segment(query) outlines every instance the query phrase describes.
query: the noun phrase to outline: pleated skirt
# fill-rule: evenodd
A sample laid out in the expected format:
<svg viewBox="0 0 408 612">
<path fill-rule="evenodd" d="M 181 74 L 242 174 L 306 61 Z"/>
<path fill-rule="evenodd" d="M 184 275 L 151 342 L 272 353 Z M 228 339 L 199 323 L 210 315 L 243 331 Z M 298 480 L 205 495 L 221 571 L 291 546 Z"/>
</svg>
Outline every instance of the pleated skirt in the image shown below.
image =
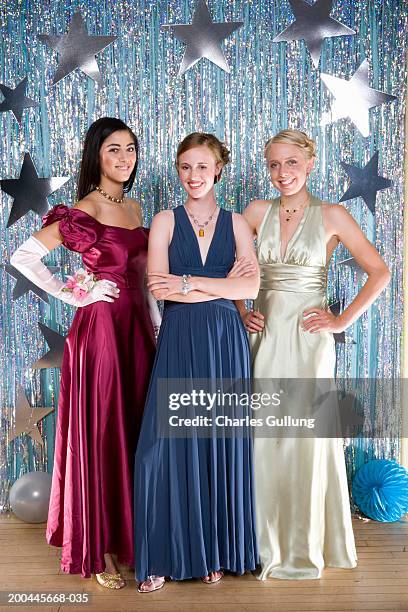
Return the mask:
<svg viewBox="0 0 408 612">
<path fill-rule="evenodd" d="M 170 303 L 166 305 L 135 459 L 135 552 L 137 580 L 144 580 L 151 574 L 169 576 L 176 580 L 204 576 L 221 568 L 240 574 L 255 568 L 257 560 L 251 430 L 241 428 L 238 435 L 224 436 L 221 429 L 209 437 L 201 437 L 198 431 L 183 438 L 164 437 L 158 434 L 158 411 L 162 409 L 157 393 L 159 379 L 249 379 L 250 371 L 249 345 L 243 324 L 235 305 L 229 300 L 218 299 L 213 301 L 195 304 Z"/>
</svg>

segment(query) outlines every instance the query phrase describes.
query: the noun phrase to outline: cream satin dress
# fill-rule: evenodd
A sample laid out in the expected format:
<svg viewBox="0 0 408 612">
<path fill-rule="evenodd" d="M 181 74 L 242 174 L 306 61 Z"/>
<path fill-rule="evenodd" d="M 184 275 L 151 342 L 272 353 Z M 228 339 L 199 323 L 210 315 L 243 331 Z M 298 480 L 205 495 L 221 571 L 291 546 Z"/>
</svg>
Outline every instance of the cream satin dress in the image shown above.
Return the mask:
<svg viewBox="0 0 408 612">
<path fill-rule="evenodd" d="M 262 570 L 259 578 L 302 579 L 318 579 L 325 566 L 347 568 L 356 567 L 356 552 L 351 517 L 343 447 L 343 440 L 336 438 L 264 438 L 256 436 L 254 442 L 254 462 L 259 552 Z M 279 199 L 273 200 L 265 215 L 258 236 L 258 257 L 261 273 L 261 288 L 254 307 L 265 316 L 265 327 L 262 333 L 250 334 L 254 380 L 275 378 L 334 379 L 335 349 L 332 333 L 324 332 L 312 334 L 301 329 L 302 313 L 308 307 L 326 307 L 326 244 L 320 200 L 312 197 L 301 221 L 288 245 L 283 260 L 281 255 Z"/>
</svg>

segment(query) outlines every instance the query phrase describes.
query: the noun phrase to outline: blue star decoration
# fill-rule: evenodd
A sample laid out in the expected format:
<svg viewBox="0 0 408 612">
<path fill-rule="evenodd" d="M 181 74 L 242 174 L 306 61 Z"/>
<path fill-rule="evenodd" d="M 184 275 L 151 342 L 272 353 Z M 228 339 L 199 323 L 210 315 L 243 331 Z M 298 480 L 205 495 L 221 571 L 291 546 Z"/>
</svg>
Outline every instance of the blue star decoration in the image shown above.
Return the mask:
<svg viewBox="0 0 408 612">
<path fill-rule="evenodd" d="M 60 368 L 62 364 L 63 353 L 66 339 L 66 336 L 64 336 L 42 323 L 37 323 L 46 341 L 50 348 L 48 352 L 47 352 L 30 367 L 33 369 Z"/>
<path fill-rule="evenodd" d="M 349 80 L 344 79 L 325 73 L 320 73 L 320 78 L 335 98 L 330 111 L 322 117 L 322 125 L 330 123 L 339 119 L 348 117 L 355 125 L 363 137 L 368 137 L 370 133 L 369 116 L 369 110 L 384 103 L 395 100 L 396 96 L 374 89 L 369 86 L 369 68 L 367 60 L 364 60 Z"/>
<path fill-rule="evenodd" d="M 26 278 L 26 277 L 10 264 L 1 264 L 1 266 L 10 276 L 16 280 L 12 296 L 13 301 L 15 301 L 26 294 L 30 291 L 46 303 L 49 304 L 48 294 Z M 48 268 L 53 274 L 60 271 L 60 267 L 56 266 L 47 266 Z"/>
<path fill-rule="evenodd" d="M 29 153 L 25 153 L 24 159 L 19 178 L 17 179 L 4 179 L 0 180 L 0 188 L 14 199 L 7 224 L 7 228 L 11 226 L 30 211 L 32 211 L 41 216 L 45 214 L 49 208 L 48 205 L 47 197 L 57 190 L 70 179 L 67 177 L 61 177 L 39 178 L 35 167 Z"/>
<path fill-rule="evenodd" d="M 295 16 L 295 21 L 286 28 L 286 29 L 273 39 L 274 43 L 286 41 L 302 40 L 303 39 L 311 55 L 314 66 L 317 67 L 320 60 L 324 39 L 329 38 L 348 35 L 355 35 L 356 32 L 330 16 L 332 8 L 333 0 L 318 0 L 312 5 L 302 0 L 289 0 L 293 12 Z"/>
<path fill-rule="evenodd" d="M 340 202 L 359 197 L 362 197 L 371 212 L 375 214 L 376 195 L 378 191 L 386 189 L 392 186 L 393 182 L 389 179 L 378 175 L 378 169 L 379 153 L 377 150 L 373 156 L 366 165 L 362 168 L 342 162 L 340 163 L 352 181 L 350 186 L 341 198 Z"/>
<path fill-rule="evenodd" d="M 191 24 L 186 24 L 174 25 L 168 24 L 161 26 L 164 28 L 170 28 L 176 37 L 187 45 L 179 71 L 179 76 L 183 74 L 197 62 L 202 58 L 206 58 L 229 74 L 230 70 L 221 47 L 221 42 L 232 34 L 236 30 L 243 25 L 243 22 L 225 22 L 217 23 L 213 22 L 207 5 L 205 0 L 198 0 Z"/>
<path fill-rule="evenodd" d="M 78 12 L 74 14 L 69 26 L 68 32 L 62 35 L 53 35 L 43 34 L 38 36 L 39 40 L 58 52 L 60 56 L 57 70 L 53 79 L 53 85 L 58 82 L 77 68 L 78 68 L 97 83 L 103 84 L 103 82 L 96 59 L 96 55 L 117 39 L 117 36 L 99 36 L 89 35 L 81 14 L 82 13 Z"/>
<path fill-rule="evenodd" d="M 23 109 L 38 107 L 39 103 L 27 97 L 26 98 L 27 78 L 26 76 L 14 89 L 10 88 L 3 84 L 0 84 L 0 89 L 4 99 L 0 104 L 0 112 L 4 112 L 11 111 L 19 124 L 21 125 Z"/>
</svg>

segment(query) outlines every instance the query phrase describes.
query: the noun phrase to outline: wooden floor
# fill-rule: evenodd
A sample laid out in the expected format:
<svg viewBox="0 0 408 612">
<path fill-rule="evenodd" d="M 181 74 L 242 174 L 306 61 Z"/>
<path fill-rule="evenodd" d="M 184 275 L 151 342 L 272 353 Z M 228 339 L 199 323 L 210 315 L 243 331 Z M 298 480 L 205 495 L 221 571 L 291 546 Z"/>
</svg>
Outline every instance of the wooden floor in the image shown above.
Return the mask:
<svg viewBox="0 0 408 612">
<path fill-rule="evenodd" d="M 326 569 L 322 580 L 296 581 L 271 580 L 262 583 L 250 574 L 242 577 L 226 576 L 218 585 L 206 586 L 198 580 L 166 584 L 165 588 L 153 594 L 137 594 L 131 571 L 123 571 L 129 586 L 119 591 L 109 591 L 99 586 L 94 579 L 86 580 L 76 576 L 62 574 L 59 568 L 59 551 L 44 542 L 44 525 L 31 525 L 21 522 L 11 515 L 0 515 L 0 591 L 36 592 L 89 593 L 93 596 L 91 605 L 15 606 L 0 605 L 0 610 L 32 610 L 60 612 L 66 611 L 101 612 L 141 611 L 177 612 L 247 612 L 358 611 L 408 611 L 408 523 L 384 524 L 354 520 L 354 524 L 359 560 L 358 567 L 353 570 Z"/>
</svg>

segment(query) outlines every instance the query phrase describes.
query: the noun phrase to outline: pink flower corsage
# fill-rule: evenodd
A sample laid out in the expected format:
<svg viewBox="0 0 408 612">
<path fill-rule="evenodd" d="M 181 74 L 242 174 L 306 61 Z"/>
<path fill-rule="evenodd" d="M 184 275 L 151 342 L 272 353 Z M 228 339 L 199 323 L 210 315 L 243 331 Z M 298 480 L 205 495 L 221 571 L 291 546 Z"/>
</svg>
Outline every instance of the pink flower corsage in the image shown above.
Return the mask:
<svg viewBox="0 0 408 612">
<path fill-rule="evenodd" d="M 73 276 L 68 276 L 65 284 L 61 291 L 73 293 L 76 298 L 80 300 L 90 293 L 97 281 L 96 277 L 92 273 L 88 273 L 85 269 L 79 268 Z"/>
</svg>

